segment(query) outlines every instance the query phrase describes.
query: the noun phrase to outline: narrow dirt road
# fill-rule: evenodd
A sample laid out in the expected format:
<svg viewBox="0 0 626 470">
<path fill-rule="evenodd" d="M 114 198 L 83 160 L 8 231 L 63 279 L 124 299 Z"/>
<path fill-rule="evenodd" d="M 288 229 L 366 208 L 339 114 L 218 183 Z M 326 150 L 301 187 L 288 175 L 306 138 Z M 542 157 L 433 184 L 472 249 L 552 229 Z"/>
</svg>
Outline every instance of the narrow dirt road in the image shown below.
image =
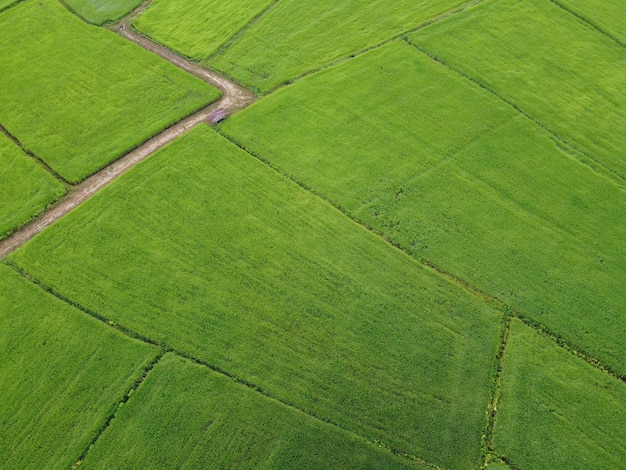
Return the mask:
<svg viewBox="0 0 626 470">
<path fill-rule="evenodd" d="M 218 101 L 175 124 L 80 183 L 72 187 L 70 193 L 58 203 L 24 227 L 0 242 L 0 258 L 9 254 L 24 244 L 38 233 L 62 217 L 89 198 L 102 188 L 167 144 L 202 122 L 210 122 L 210 114 L 221 109 L 221 114 L 227 116 L 252 104 L 256 98 L 250 91 L 213 72 L 206 70 L 192 62 L 132 31 L 129 26 L 130 21 L 145 8 L 145 4 L 112 28 L 124 37 L 136 43 L 140 46 L 158 55 L 180 68 L 194 75 L 221 90 L 222 96 Z"/>
</svg>

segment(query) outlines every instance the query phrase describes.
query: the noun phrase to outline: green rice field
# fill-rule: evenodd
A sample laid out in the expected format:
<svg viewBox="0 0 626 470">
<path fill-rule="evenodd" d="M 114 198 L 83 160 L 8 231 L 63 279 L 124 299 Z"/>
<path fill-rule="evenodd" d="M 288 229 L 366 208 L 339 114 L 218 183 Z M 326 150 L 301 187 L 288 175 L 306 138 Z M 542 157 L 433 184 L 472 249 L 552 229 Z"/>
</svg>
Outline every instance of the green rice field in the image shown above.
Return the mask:
<svg viewBox="0 0 626 470">
<path fill-rule="evenodd" d="M 0 0 L 0 469 L 214 469 L 626 470 L 626 100 L 626 8 L 618 0 L 396 0 L 384 1 L 207 0 Z"/>
<path fill-rule="evenodd" d="M 201 127 L 175 142 L 13 254 L 11 259 L 42 282 L 104 317 L 208 363 L 262 389 L 274 397 L 388 446 L 455 468 L 477 465 L 480 454 L 480 437 L 490 385 L 489 369 L 497 344 L 501 314 L 449 282 L 439 278 L 329 206 L 278 175 L 206 127 Z"/>
<path fill-rule="evenodd" d="M 274 2 L 270 0 L 237 0 L 226 2 L 215 0 L 204 0 L 192 2 L 184 0 L 156 0 L 151 3 L 149 8 L 134 21 L 133 26 L 138 30 L 157 41 L 187 56 L 192 57 L 197 60 L 205 60 L 228 41 L 258 15 Z"/>
<path fill-rule="evenodd" d="M 76 461 L 123 396 L 158 352 L 156 348 L 125 337 L 33 285 L 7 266 L 0 265 L 0 400 L 2 404 L 0 408 L 0 456 L 3 468 L 37 469 L 46 468 L 70 468 Z"/>
<path fill-rule="evenodd" d="M 329 424 L 323 423 L 273 400 L 261 396 L 250 389 L 204 367 L 168 354 L 155 368 L 127 407 L 123 408 L 113 424 L 102 437 L 84 462 L 84 468 L 203 468 L 208 461 L 217 468 L 374 468 L 397 469 L 428 468 L 395 456 Z"/>
<path fill-rule="evenodd" d="M 512 326 L 504 359 L 503 387 L 495 425 L 494 439 L 496 449 L 507 456 L 516 468 L 562 468 L 586 470 L 592 468 L 620 469 L 626 462 L 626 388 L 623 382 L 607 375 L 566 351 L 516 320 Z"/>
<path fill-rule="evenodd" d="M 66 191 L 64 186 L 48 173 L 36 162 L 21 151 L 8 137 L 0 133 L 0 180 L 0 240 L 40 212 L 48 205 L 64 195 Z"/>
<path fill-rule="evenodd" d="M 492 95 L 436 63 L 405 42 L 397 42 L 285 88 L 230 119 L 221 129 L 233 138 L 319 194 L 323 194 L 353 217 L 395 241 L 416 258 L 430 261 L 563 335 L 570 342 L 604 360 L 621 373 L 626 372 L 626 350 L 621 329 L 626 317 L 621 287 L 626 285 L 626 225 L 622 216 L 626 211 L 626 197 L 623 190 L 556 146 L 549 135 Z M 588 312 L 593 310 L 594 320 L 589 322 Z M 389 102 L 402 103 L 390 108 Z"/>
<path fill-rule="evenodd" d="M 141 0 L 63 0 L 67 5 L 82 18 L 94 24 L 101 25 L 121 18 L 130 12 L 135 8 L 142 3 Z"/>
<path fill-rule="evenodd" d="M 71 182 L 79 181 L 143 142 L 164 128 L 217 98 L 218 92 L 206 84 L 108 31 L 87 25 L 72 15 L 55 0 L 27 0 L 0 14 L 0 71 L 0 123 L 21 141 L 25 147 L 41 158 L 66 179 Z"/>
</svg>

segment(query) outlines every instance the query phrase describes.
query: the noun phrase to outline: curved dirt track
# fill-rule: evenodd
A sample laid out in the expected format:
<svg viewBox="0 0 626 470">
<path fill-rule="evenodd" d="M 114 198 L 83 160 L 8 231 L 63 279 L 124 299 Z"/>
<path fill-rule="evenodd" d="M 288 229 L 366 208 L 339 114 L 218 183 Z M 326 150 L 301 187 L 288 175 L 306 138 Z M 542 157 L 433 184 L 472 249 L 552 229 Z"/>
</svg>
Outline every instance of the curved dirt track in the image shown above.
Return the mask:
<svg viewBox="0 0 626 470">
<path fill-rule="evenodd" d="M 0 258 L 9 254 L 24 244 L 42 230 L 62 217 L 89 198 L 102 188 L 167 144 L 202 122 L 210 123 L 210 114 L 220 109 L 223 115 L 227 116 L 252 104 L 256 98 L 250 91 L 223 77 L 179 56 L 170 50 L 130 30 L 129 22 L 145 8 L 145 4 L 112 28 L 125 38 L 158 55 L 180 68 L 196 76 L 219 89 L 222 93 L 221 98 L 217 101 L 177 123 L 150 139 L 140 146 L 96 173 L 82 182 L 72 187 L 68 196 L 25 226 L 0 242 Z"/>
</svg>

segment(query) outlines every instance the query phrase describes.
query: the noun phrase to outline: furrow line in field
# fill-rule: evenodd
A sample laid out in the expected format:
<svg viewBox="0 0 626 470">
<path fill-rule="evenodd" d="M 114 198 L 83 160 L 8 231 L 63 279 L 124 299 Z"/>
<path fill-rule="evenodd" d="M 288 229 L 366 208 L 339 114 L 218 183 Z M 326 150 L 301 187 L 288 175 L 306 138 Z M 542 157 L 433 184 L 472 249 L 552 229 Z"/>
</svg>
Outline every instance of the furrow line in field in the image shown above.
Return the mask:
<svg viewBox="0 0 626 470">
<path fill-rule="evenodd" d="M 67 297 L 48 285 L 33 276 L 14 262 L 5 259 L 1 261 L 13 269 L 24 278 L 49 294 L 95 319 L 107 326 L 116 330 L 128 337 L 161 348 L 161 352 L 145 370 L 142 375 L 120 401 L 115 410 L 108 418 L 97 434 L 78 459 L 76 464 L 71 468 L 76 468 L 82 461 L 90 448 L 98 439 L 111 422 L 120 406 L 127 402 L 132 391 L 136 390 L 148 374 L 164 354 L 171 353 L 202 366 L 256 392 L 265 398 L 278 403 L 296 412 L 307 416 L 314 420 L 337 428 L 390 453 L 407 460 L 415 462 L 434 470 L 444 470 L 443 468 L 430 463 L 416 456 L 362 435 L 331 420 L 301 408 L 271 394 L 258 385 L 241 378 L 234 374 L 222 368 L 165 344 L 145 336 L 131 329 L 119 324 Z"/>
<path fill-rule="evenodd" d="M 581 149 L 551 129 L 511 100 L 506 98 L 492 88 L 475 78 L 452 66 L 440 58 L 432 54 L 413 43 L 405 36 L 403 40 L 430 59 L 444 67 L 454 72 L 462 78 L 488 92 L 500 100 L 531 121 L 554 139 L 556 144 L 561 144 L 566 152 L 580 163 L 588 167 L 595 173 L 607 179 L 617 186 L 622 190 L 626 190 L 624 184 L 626 180 L 624 177 L 606 166 L 601 162 L 585 151 Z M 590 161 L 588 162 L 575 155 L 575 153 L 582 155 Z"/>
<path fill-rule="evenodd" d="M 0 8 L 0 13 L 2 13 L 16 6 L 26 0 L 17 0 L 12 3 L 2 8 Z"/>
<path fill-rule="evenodd" d="M 626 382 L 626 375 L 621 375 L 615 370 L 571 343 L 544 325 L 529 318 L 503 301 L 482 290 L 470 282 L 442 268 L 435 263 L 427 259 L 414 256 L 403 246 L 375 228 L 357 218 L 336 202 L 317 192 L 300 181 L 294 176 L 275 166 L 271 162 L 239 142 L 232 137 L 220 131 L 219 127 L 215 128 L 220 134 L 242 150 L 266 165 L 274 171 L 293 182 L 313 196 L 323 201 L 329 205 L 363 229 L 368 231 L 381 239 L 386 243 L 401 252 L 415 262 L 450 282 L 460 287 L 473 296 L 502 311 L 504 315 L 518 318 L 531 328 L 550 337 L 560 346 L 572 353 L 584 359 L 590 364 L 614 377 Z"/>
<path fill-rule="evenodd" d="M 414 27 L 386 39 L 376 44 L 364 48 L 305 72 L 298 76 L 288 80 L 267 91 L 264 95 L 268 95 L 284 87 L 327 69 L 341 64 L 366 53 L 380 48 L 396 40 L 403 39 L 406 35 L 417 31 L 426 27 L 460 13 L 487 0 L 471 0 L 425 21 Z"/>
<path fill-rule="evenodd" d="M 242 37 L 253 25 L 257 23 L 270 11 L 275 7 L 279 0 L 274 0 L 264 9 L 260 12 L 238 31 L 234 33 L 231 37 L 216 49 L 213 53 L 208 56 L 207 61 L 214 57 L 226 51 Z"/>
<path fill-rule="evenodd" d="M 92 439 L 74 463 L 71 468 L 73 470 L 77 469 L 82 463 L 86 457 L 89 451 L 97 442 L 115 418 L 120 408 L 128 402 L 131 396 L 140 386 L 165 354 L 167 352 L 162 349 L 142 371 L 139 377 L 134 382 L 117 403 L 113 410 L 105 420 Z"/>
<path fill-rule="evenodd" d="M 614 36 L 594 22 L 585 16 L 573 10 L 569 7 L 563 4 L 557 0 L 550 0 L 550 2 L 562 9 L 569 14 L 575 17 L 582 22 L 586 24 L 602 35 L 614 42 L 623 48 L 626 48 L 626 44 L 616 37 Z"/>
<path fill-rule="evenodd" d="M 494 367 L 495 373 L 491 397 L 487 409 L 487 421 L 485 433 L 482 437 L 483 456 L 484 460 L 483 468 L 486 469 L 490 461 L 496 456 L 493 444 L 493 433 L 501 391 L 503 366 L 503 359 L 507 344 L 510 331 L 512 315 L 506 313 L 502 320 L 500 337 L 498 350 L 495 359 L 495 363 Z"/>
<path fill-rule="evenodd" d="M 42 168 L 56 179 L 66 187 L 70 187 L 70 183 L 66 180 L 48 165 L 43 159 L 36 155 L 31 151 L 26 148 L 19 139 L 18 139 L 1 124 L 0 125 L 0 132 L 6 136 L 20 148 L 22 152 L 30 157 L 36 161 Z"/>
</svg>

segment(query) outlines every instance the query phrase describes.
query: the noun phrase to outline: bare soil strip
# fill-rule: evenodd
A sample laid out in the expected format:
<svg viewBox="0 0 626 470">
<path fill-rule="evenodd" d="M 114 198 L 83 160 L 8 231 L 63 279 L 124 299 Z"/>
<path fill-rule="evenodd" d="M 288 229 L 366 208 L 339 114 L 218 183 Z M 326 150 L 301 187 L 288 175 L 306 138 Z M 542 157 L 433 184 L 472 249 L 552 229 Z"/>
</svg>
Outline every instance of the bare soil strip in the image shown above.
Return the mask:
<svg viewBox="0 0 626 470">
<path fill-rule="evenodd" d="M 221 90 L 222 94 L 221 99 L 175 124 L 80 183 L 72 187 L 70 194 L 49 210 L 4 240 L 0 241 L 0 258 L 6 256 L 24 244 L 42 230 L 62 217 L 89 198 L 102 188 L 167 144 L 202 122 L 210 122 L 209 116 L 213 111 L 221 110 L 223 115 L 227 116 L 252 104 L 256 97 L 248 90 L 213 72 L 204 69 L 198 65 L 183 58 L 165 47 L 153 43 L 148 39 L 130 30 L 129 23 L 136 11 L 120 23 L 113 26 L 124 37 L 136 43 L 142 47 L 158 55 L 180 68 L 196 76 Z"/>
</svg>

